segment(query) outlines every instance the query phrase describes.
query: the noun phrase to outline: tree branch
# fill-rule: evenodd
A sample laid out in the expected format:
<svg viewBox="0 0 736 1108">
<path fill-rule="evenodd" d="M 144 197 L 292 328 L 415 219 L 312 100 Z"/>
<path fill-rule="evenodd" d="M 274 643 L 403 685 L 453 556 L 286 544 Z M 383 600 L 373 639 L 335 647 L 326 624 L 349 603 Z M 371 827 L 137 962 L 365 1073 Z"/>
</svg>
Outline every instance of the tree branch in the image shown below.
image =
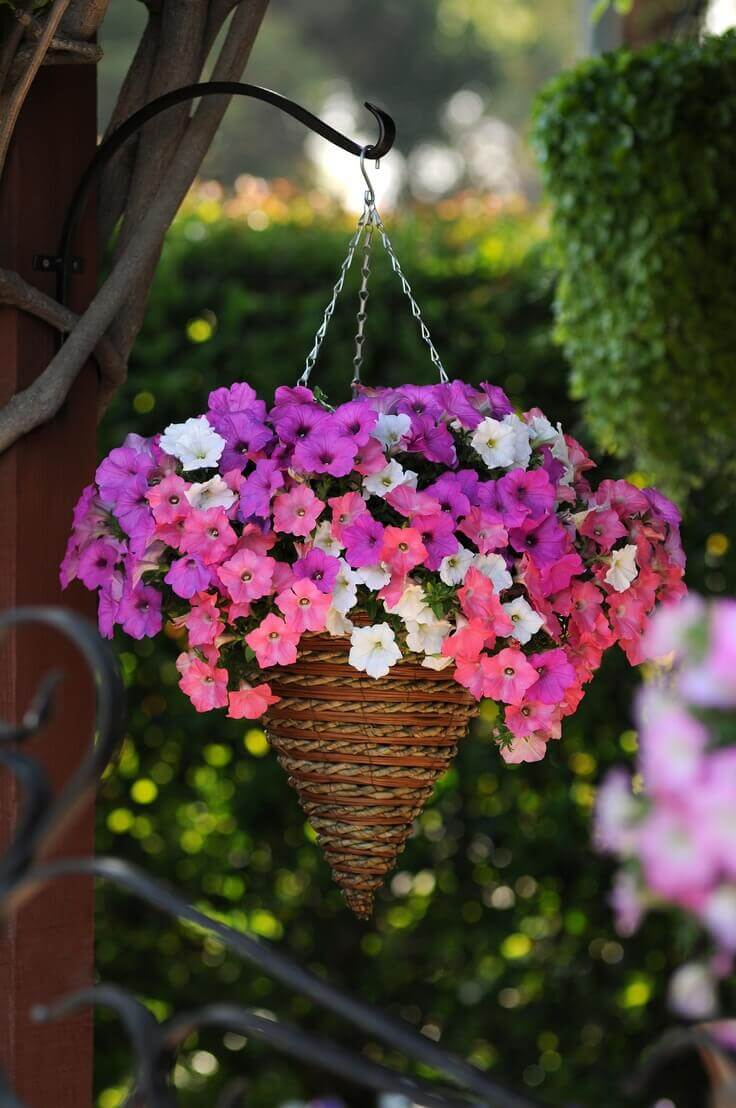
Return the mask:
<svg viewBox="0 0 736 1108">
<path fill-rule="evenodd" d="M 77 374 L 75 370 L 69 374 L 45 379 L 43 374 L 30 386 L 12 398 L 2 414 L 8 413 L 16 422 L 20 436 L 49 419 L 57 412 Z M 78 315 L 26 282 L 16 273 L 0 268 L 0 303 L 20 309 L 49 324 L 63 334 L 71 332 L 79 320 Z M 101 397 L 109 397 L 124 382 L 127 372 L 126 363 L 109 339 L 102 336 L 93 351 L 102 376 Z"/>
<path fill-rule="evenodd" d="M 140 273 L 157 254 L 162 236 L 170 225 L 195 176 L 231 98 L 207 98 L 201 102 L 170 165 L 165 178 L 134 234 L 115 264 L 108 278 L 78 322 L 66 342 L 34 384 L 16 396 L 0 413 L 0 454 L 30 429 L 49 418 L 54 413 L 49 408 L 29 426 L 27 422 L 22 425 L 18 413 L 27 410 L 27 395 L 32 389 L 47 390 L 58 410 L 72 382 L 105 333 L 128 296 Z M 241 2 L 233 17 L 212 75 L 214 80 L 236 80 L 240 78 L 268 6 L 268 0 L 251 0 L 247 4 Z"/>
<path fill-rule="evenodd" d="M 3 121 L 0 127 L 0 175 L 5 162 L 10 141 L 21 109 L 33 81 L 41 65 L 68 5 L 71 0 L 55 0 L 47 18 L 43 31 L 37 42 L 27 68 L 19 78 L 9 95 Z"/>
</svg>

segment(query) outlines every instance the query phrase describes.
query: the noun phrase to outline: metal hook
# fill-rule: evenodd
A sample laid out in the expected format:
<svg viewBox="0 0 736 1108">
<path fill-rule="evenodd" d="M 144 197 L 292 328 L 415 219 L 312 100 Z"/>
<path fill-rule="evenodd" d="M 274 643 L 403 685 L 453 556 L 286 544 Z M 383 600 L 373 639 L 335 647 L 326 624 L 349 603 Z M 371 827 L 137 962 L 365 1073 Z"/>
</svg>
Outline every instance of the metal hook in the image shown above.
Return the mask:
<svg viewBox="0 0 736 1108">
<path fill-rule="evenodd" d="M 365 203 L 370 208 L 375 207 L 375 194 L 373 186 L 365 167 L 365 162 L 366 156 L 370 156 L 369 152 L 371 148 L 369 146 L 365 146 L 360 149 L 359 159 L 360 169 L 367 187 L 365 194 Z M 376 159 L 376 165 L 378 166 L 380 159 Z"/>
</svg>

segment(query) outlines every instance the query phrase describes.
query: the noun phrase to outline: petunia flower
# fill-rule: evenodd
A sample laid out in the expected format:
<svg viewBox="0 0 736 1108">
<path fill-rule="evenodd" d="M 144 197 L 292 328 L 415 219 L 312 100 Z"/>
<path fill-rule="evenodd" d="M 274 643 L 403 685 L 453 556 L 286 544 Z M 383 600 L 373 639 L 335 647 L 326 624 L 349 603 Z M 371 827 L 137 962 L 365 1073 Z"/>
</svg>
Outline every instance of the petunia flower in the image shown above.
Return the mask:
<svg viewBox="0 0 736 1108">
<path fill-rule="evenodd" d="M 210 392 L 208 398 L 208 409 L 217 417 L 234 413 L 257 411 L 265 413 L 265 405 L 263 401 L 258 399 L 256 392 L 247 382 L 237 382 L 227 387 L 220 387 Z"/>
<path fill-rule="evenodd" d="M 298 485 L 290 491 L 279 495 L 273 501 L 273 517 L 275 530 L 303 537 L 309 535 L 314 528 L 317 520 L 326 505 L 305 485 Z"/>
<path fill-rule="evenodd" d="M 286 619 L 287 626 L 300 632 L 309 631 L 316 632 L 324 630 L 326 614 L 331 605 L 331 597 L 323 592 L 309 579 L 303 578 L 295 580 L 289 589 L 277 595 L 275 603 Z"/>
<path fill-rule="evenodd" d="M 185 472 L 198 469 L 215 467 L 219 461 L 225 446 L 225 439 L 214 430 L 205 416 L 187 419 L 183 424 L 171 424 L 165 430 L 159 441 L 160 448 L 180 461 Z"/>
<path fill-rule="evenodd" d="M 246 476 L 240 487 L 239 494 L 239 514 L 242 521 L 254 516 L 266 518 L 270 515 L 271 498 L 284 486 L 284 475 L 278 463 L 271 459 L 258 459 L 252 472 Z"/>
<path fill-rule="evenodd" d="M 174 474 L 170 474 L 157 484 L 148 489 L 146 496 L 157 523 L 168 524 L 185 517 L 190 512 L 190 505 L 187 494 L 190 487 L 183 479 Z"/>
<path fill-rule="evenodd" d="M 113 507 L 113 511 L 121 527 L 129 537 L 141 540 L 146 539 L 152 532 L 154 528 L 154 518 L 147 497 L 148 491 L 148 483 L 144 474 L 140 473 L 119 488 Z"/>
<path fill-rule="evenodd" d="M 439 509 L 450 514 L 456 523 L 471 510 L 470 498 L 462 491 L 459 478 L 456 474 L 446 473 L 424 489 L 424 493 L 432 497 L 438 502 Z"/>
<path fill-rule="evenodd" d="M 521 643 L 525 645 L 544 624 L 543 617 L 539 615 L 523 597 L 518 597 L 513 600 L 502 605 L 503 609 L 511 621 L 512 626 L 511 635 Z"/>
<path fill-rule="evenodd" d="M 566 552 L 570 544 L 569 537 L 554 515 L 550 514 L 539 519 L 526 519 L 520 527 L 510 529 L 509 540 L 514 549 L 521 552 L 526 551 L 539 568 L 550 566 Z"/>
<path fill-rule="evenodd" d="M 299 404 L 288 404 L 279 409 L 274 408 L 271 417 L 279 437 L 282 442 L 295 447 L 301 443 L 306 443 L 327 418 L 327 413 L 323 410 L 311 405 Z"/>
<path fill-rule="evenodd" d="M 97 468 L 95 475 L 95 480 L 103 500 L 106 504 L 114 504 L 121 489 L 127 486 L 139 475 L 147 479 L 154 467 L 154 462 L 149 452 L 124 446 L 113 449 Z"/>
<path fill-rule="evenodd" d="M 121 623 L 124 631 L 136 640 L 146 637 L 153 637 L 161 630 L 163 621 L 161 612 L 162 596 L 158 589 L 149 585 L 140 584 L 135 587 L 126 590 L 121 597 L 117 613 L 117 621 Z"/>
<path fill-rule="evenodd" d="M 365 510 L 355 521 L 341 531 L 341 537 L 345 544 L 345 559 L 351 567 L 356 568 L 375 565 L 381 561 L 382 555 L 384 535 L 384 527 Z"/>
<path fill-rule="evenodd" d="M 416 566 L 426 561 L 427 555 L 427 550 L 421 538 L 419 531 L 413 527 L 401 527 L 387 526 L 384 532 L 380 555 L 380 560 L 386 564 L 394 575 L 404 577 Z"/>
<path fill-rule="evenodd" d="M 319 473 L 328 474 L 334 477 L 344 477 L 352 471 L 358 447 L 356 442 L 347 436 L 341 435 L 331 420 L 327 419 L 322 422 L 309 436 L 299 441 L 294 449 L 293 466 L 304 473 Z"/>
<path fill-rule="evenodd" d="M 506 546 L 508 541 L 508 533 L 502 521 L 492 513 L 478 507 L 473 507 L 466 517 L 458 525 L 458 530 L 474 543 L 481 554 L 486 554 L 500 549 Z"/>
<path fill-rule="evenodd" d="M 293 566 L 293 573 L 296 580 L 308 579 L 323 593 L 331 594 L 340 568 L 340 560 L 336 557 L 327 554 L 319 548 L 314 548 L 305 555 L 296 561 Z"/>
<path fill-rule="evenodd" d="M 276 564 L 275 559 L 246 548 L 238 550 L 229 558 L 219 566 L 216 572 L 229 597 L 237 603 L 249 603 L 268 595 L 273 591 L 273 581 Z"/>
<path fill-rule="evenodd" d="M 379 442 L 385 451 L 391 452 L 403 447 L 411 429 L 411 418 L 404 413 L 396 414 L 379 413 L 374 427 L 371 432 L 371 436 Z"/>
<path fill-rule="evenodd" d="M 482 652 L 487 647 L 492 647 L 495 642 L 495 634 L 489 630 L 483 619 L 471 619 L 444 640 L 441 651 L 444 656 L 455 660 L 457 664 L 478 664 Z"/>
<path fill-rule="evenodd" d="M 181 620 L 187 631 L 189 646 L 212 645 L 224 629 L 225 625 L 220 611 L 217 605 L 217 596 L 212 593 L 200 593 L 193 598 L 189 609 Z"/>
<path fill-rule="evenodd" d="M 537 672 L 538 678 L 534 685 L 530 687 L 528 694 L 531 699 L 546 704 L 556 704 L 560 702 L 565 692 L 575 682 L 575 670 L 568 660 L 565 650 L 560 647 L 528 655 L 528 660 Z"/>
<path fill-rule="evenodd" d="M 614 543 L 627 534 L 627 529 L 622 523 L 617 513 L 609 508 L 597 508 L 587 512 L 581 525 L 578 529 L 581 534 L 591 539 L 598 547 L 606 552 L 610 551 Z"/>
<path fill-rule="evenodd" d="M 457 461 L 457 457 L 454 440 L 446 424 L 442 423 L 437 424 L 430 416 L 420 416 L 412 419 L 411 430 L 406 440 L 405 449 L 410 452 L 418 453 L 431 462 L 448 466 L 454 467 Z"/>
<path fill-rule="evenodd" d="M 453 553 L 444 557 L 439 564 L 439 577 L 446 585 L 461 585 L 469 568 L 474 562 L 475 555 L 470 550 L 458 545 L 458 549 Z M 509 575 L 509 583 L 512 581 Z"/>
<path fill-rule="evenodd" d="M 235 493 L 220 476 L 216 476 L 203 483 L 194 483 L 187 489 L 186 494 L 187 499 L 192 508 L 200 510 L 219 507 L 227 510 L 234 504 L 237 498 Z"/>
<path fill-rule="evenodd" d="M 478 554 L 473 557 L 471 566 L 489 579 L 497 593 L 512 586 L 513 580 L 508 570 L 504 557 L 497 553 Z"/>
<path fill-rule="evenodd" d="M 392 459 L 385 467 L 377 472 L 363 478 L 363 491 L 369 494 L 384 498 L 399 486 L 415 487 L 417 475 L 411 471 L 405 471 L 397 461 Z"/>
<path fill-rule="evenodd" d="M 270 612 L 260 624 L 245 637 L 245 642 L 254 651 L 258 665 L 263 669 L 276 665 L 292 665 L 297 659 L 297 647 L 300 637 L 300 632 L 294 628 L 287 626 L 284 620 Z"/>
<path fill-rule="evenodd" d="M 241 681 L 237 691 L 230 691 L 228 695 L 228 717 L 235 719 L 256 719 L 263 715 L 271 705 L 278 702 L 280 698 L 272 693 L 270 686 L 266 682 L 254 686 L 245 681 Z"/>
<path fill-rule="evenodd" d="M 437 386 L 424 386 L 404 385 L 395 390 L 395 401 L 393 406 L 396 412 L 408 415 L 412 421 L 423 416 L 429 416 L 435 423 L 442 414 L 442 405 L 437 396 Z"/>
<path fill-rule="evenodd" d="M 544 733 L 553 721 L 555 713 L 555 706 L 541 702 L 526 700 L 521 704 L 507 704 L 504 713 L 504 720 L 511 733 L 518 739 L 526 738 L 538 732 Z"/>
<path fill-rule="evenodd" d="M 399 484 L 385 498 L 387 503 L 403 516 L 410 519 L 417 515 L 432 515 L 441 511 L 439 503 L 425 491 L 419 491 L 414 487 L 417 475 L 410 471 L 406 471 L 406 475 L 411 475 L 412 484 Z"/>
<path fill-rule="evenodd" d="M 341 558 L 338 562 L 338 570 L 333 583 L 331 600 L 332 606 L 335 610 L 343 615 L 352 609 L 357 602 L 357 586 L 359 582 L 357 573 L 351 569 L 345 560 Z"/>
<path fill-rule="evenodd" d="M 356 400 L 339 406 L 332 415 L 333 424 L 339 432 L 347 437 L 358 447 L 365 446 L 368 441 L 377 421 L 377 413 L 367 406 L 364 402 Z"/>
<path fill-rule="evenodd" d="M 204 591 L 210 586 L 212 579 L 212 570 L 197 555 L 189 554 L 174 561 L 165 576 L 164 581 L 171 586 L 173 592 L 178 596 L 184 599 L 190 599 L 196 594 Z"/>
<path fill-rule="evenodd" d="M 98 591 L 98 627 L 101 635 L 106 638 L 112 638 L 115 625 L 119 622 L 120 604 L 125 591 L 125 578 L 121 571 L 117 570 L 105 584 Z"/>
<path fill-rule="evenodd" d="M 500 750 L 501 756 L 506 764 L 534 763 L 540 761 L 545 757 L 547 744 L 544 739 L 535 734 L 522 737 L 515 737 L 510 744 L 502 746 Z"/>
<path fill-rule="evenodd" d="M 351 634 L 351 647 L 348 657 L 349 665 L 375 679 L 385 676 L 393 665 L 401 659 L 401 652 L 395 640 L 394 632 L 388 624 L 383 623 L 365 627 L 355 627 Z"/>
<path fill-rule="evenodd" d="M 328 503 L 332 510 L 331 532 L 335 539 L 343 541 L 342 531 L 351 524 L 361 515 L 366 512 L 366 504 L 362 497 L 356 492 L 349 492 L 341 496 L 329 498 Z"/>
<path fill-rule="evenodd" d="M 194 656 L 180 675 L 179 686 L 188 697 L 199 713 L 226 706 L 228 702 L 227 682 L 228 674 L 226 669 L 212 665 Z"/>
<path fill-rule="evenodd" d="M 365 585 L 371 592 L 378 592 L 386 586 L 390 580 L 390 573 L 380 564 L 354 567 L 354 575 L 357 583 Z"/>
<path fill-rule="evenodd" d="M 503 514 L 505 524 L 509 527 L 519 526 L 525 518 L 530 517 L 536 519 L 552 511 L 555 500 L 555 490 L 544 469 L 528 470 L 517 468 L 510 471 L 497 481 L 497 492 Z"/>
<path fill-rule="evenodd" d="M 483 683 L 484 695 L 507 704 L 521 704 L 527 691 L 538 680 L 537 672 L 518 648 L 507 647 L 494 655 L 484 655 L 480 662 L 483 673 Z"/>
<path fill-rule="evenodd" d="M 184 519 L 184 530 L 181 547 L 187 553 L 197 554 L 208 565 L 221 562 L 236 543 L 238 538 L 230 525 L 227 515 L 222 508 L 213 508 L 203 511 L 194 511 Z"/>
<path fill-rule="evenodd" d="M 339 557 L 345 545 L 332 533 L 332 525 L 329 521 L 325 520 L 318 524 L 312 540 L 312 545 L 314 549 L 318 549 L 333 557 Z"/>
<path fill-rule="evenodd" d="M 440 655 L 444 641 L 451 632 L 452 626 L 448 620 L 439 620 L 430 611 L 430 618 L 419 621 L 407 621 L 405 625 L 407 633 L 406 640 L 408 648 L 417 653 L 424 653 L 430 655 Z"/>
<path fill-rule="evenodd" d="M 99 538 L 86 545 L 79 555 L 77 570 L 77 575 L 87 588 L 91 590 L 106 585 L 110 580 L 124 550 L 121 543 L 115 540 L 107 538 Z"/>
<path fill-rule="evenodd" d="M 489 469 L 504 468 L 509 468 L 514 465 L 516 454 L 516 436 L 514 428 L 508 424 L 490 417 L 486 417 L 477 426 L 471 440 L 471 445 Z"/>
<path fill-rule="evenodd" d="M 264 422 L 249 411 L 243 411 L 224 415 L 213 422 L 217 432 L 224 438 L 225 444 L 220 461 L 220 468 L 223 473 L 234 468 L 242 472 L 249 460 L 254 460 L 274 441 L 274 433 Z"/>
<path fill-rule="evenodd" d="M 375 438 L 370 437 L 367 443 L 358 447 L 353 464 L 354 470 L 364 476 L 381 470 L 386 464 L 386 457 L 380 443 Z"/>
<path fill-rule="evenodd" d="M 637 546 L 629 544 L 613 551 L 610 556 L 610 564 L 604 578 L 605 582 L 611 586 L 615 591 L 620 592 L 626 591 L 639 574 L 636 560 Z"/>
</svg>

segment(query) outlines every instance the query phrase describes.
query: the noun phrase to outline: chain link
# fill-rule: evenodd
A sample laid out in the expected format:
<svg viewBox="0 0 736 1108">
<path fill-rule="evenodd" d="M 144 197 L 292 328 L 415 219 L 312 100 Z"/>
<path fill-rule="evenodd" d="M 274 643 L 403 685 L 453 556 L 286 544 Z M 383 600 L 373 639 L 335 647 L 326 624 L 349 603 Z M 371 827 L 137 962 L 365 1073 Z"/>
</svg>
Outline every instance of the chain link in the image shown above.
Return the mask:
<svg viewBox="0 0 736 1108">
<path fill-rule="evenodd" d="M 337 280 L 334 286 L 331 298 L 325 310 L 321 324 L 316 333 L 313 346 L 306 359 L 304 370 L 298 381 L 299 386 L 306 386 L 315 364 L 330 321 L 334 312 L 338 298 L 342 290 L 356 250 L 370 217 L 370 210 L 367 203 L 358 222 L 356 229 L 350 241 L 347 253 L 342 263 Z"/>
<path fill-rule="evenodd" d="M 370 218 L 367 222 L 363 239 L 363 255 L 361 269 L 361 284 L 358 295 L 359 305 L 357 316 L 357 330 L 355 336 L 355 352 L 353 360 L 353 378 L 351 382 L 352 395 L 356 397 L 360 384 L 360 374 L 364 355 L 365 333 L 365 325 L 367 317 L 367 304 L 369 296 L 370 260 L 374 228 L 374 224 L 372 216 L 372 205 L 367 203 Z"/>
</svg>

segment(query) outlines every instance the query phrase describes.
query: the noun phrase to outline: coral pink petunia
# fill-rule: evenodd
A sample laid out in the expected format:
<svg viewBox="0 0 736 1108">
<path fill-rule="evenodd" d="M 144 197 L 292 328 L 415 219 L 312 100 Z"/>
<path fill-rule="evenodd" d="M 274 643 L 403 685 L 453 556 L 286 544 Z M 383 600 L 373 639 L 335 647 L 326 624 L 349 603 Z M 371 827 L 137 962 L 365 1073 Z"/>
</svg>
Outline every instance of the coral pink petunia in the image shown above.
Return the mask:
<svg viewBox="0 0 736 1108">
<path fill-rule="evenodd" d="M 495 642 L 495 634 L 489 631 L 483 619 L 471 619 L 461 628 L 445 639 L 442 644 L 441 652 L 443 656 L 455 659 L 457 665 L 468 663 L 477 663 L 484 648 L 493 646 Z"/>
<path fill-rule="evenodd" d="M 264 668 L 276 665 L 290 665 L 297 660 L 297 646 L 301 633 L 293 628 L 288 627 L 284 620 L 271 613 L 254 629 L 245 638 L 245 642 L 254 651 L 259 667 Z"/>
<path fill-rule="evenodd" d="M 327 614 L 331 604 L 331 596 L 324 593 L 307 577 L 294 581 L 290 589 L 279 594 L 276 599 L 276 605 L 284 615 L 288 627 L 299 632 L 324 630 Z"/>
<path fill-rule="evenodd" d="M 421 538 L 420 532 L 412 527 L 399 527 L 389 526 L 385 529 L 380 557 L 389 567 L 393 575 L 404 577 L 413 569 L 424 562 L 427 557 L 427 550 Z"/>
<path fill-rule="evenodd" d="M 366 511 L 366 504 L 362 497 L 356 492 L 349 492 L 341 496 L 329 498 L 328 503 L 332 510 L 331 533 L 334 538 L 342 543 L 344 529 L 354 523 L 358 517 Z"/>
<path fill-rule="evenodd" d="M 458 530 L 469 538 L 477 547 L 480 553 L 484 554 L 499 550 L 506 546 L 508 539 L 508 534 L 502 520 L 493 513 L 475 506 L 458 525 Z"/>
<path fill-rule="evenodd" d="M 463 613 L 469 619 L 478 619 L 483 621 L 488 629 L 498 635 L 510 635 L 513 628 L 512 621 L 502 606 L 500 599 L 488 577 L 472 566 L 467 572 L 463 586 L 457 593 Z"/>
<path fill-rule="evenodd" d="M 609 552 L 616 541 L 627 534 L 627 529 L 622 523 L 617 513 L 609 508 L 597 508 L 588 512 L 579 529 L 580 533 L 590 539 L 603 551 Z"/>
<path fill-rule="evenodd" d="M 278 702 L 280 698 L 272 693 L 270 686 L 266 682 L 253 686 L 243 681 L 237 691 L 230 691 L 228 699 L 229 710 L 227 714 L 229 718 L 240 719 L 256 719 L 263 715 L 271 705 Z"/>
<path fill-rule="evenodd" d="M 521 704 L 527 691 L 538 680 L 538 674 L 521 650 L 509 647 L 492 656 L 485 655 L 481 660 L 484 679 L 484 695 L 498 701 L 502 701 L 507 704 Z"/>
<path fill-rule="evenodd" d="M 149 489 L 146 495 L 157 524 L 169 524 L 188 515 L 191 509 L 186 494 L 190 485 L 176 474 L 170 474 L 160 482 Z"/>
<path fill-rule="evenodd" d="M 217 598 L 215 594 L 207 593 L 200 593 L 192 600 L 191 607 L 180 621 L 187 627 L 189 646 L 211 645 L 223 631 L 225 626 L 222 615 L 217 606 Z"/>
</svg>

